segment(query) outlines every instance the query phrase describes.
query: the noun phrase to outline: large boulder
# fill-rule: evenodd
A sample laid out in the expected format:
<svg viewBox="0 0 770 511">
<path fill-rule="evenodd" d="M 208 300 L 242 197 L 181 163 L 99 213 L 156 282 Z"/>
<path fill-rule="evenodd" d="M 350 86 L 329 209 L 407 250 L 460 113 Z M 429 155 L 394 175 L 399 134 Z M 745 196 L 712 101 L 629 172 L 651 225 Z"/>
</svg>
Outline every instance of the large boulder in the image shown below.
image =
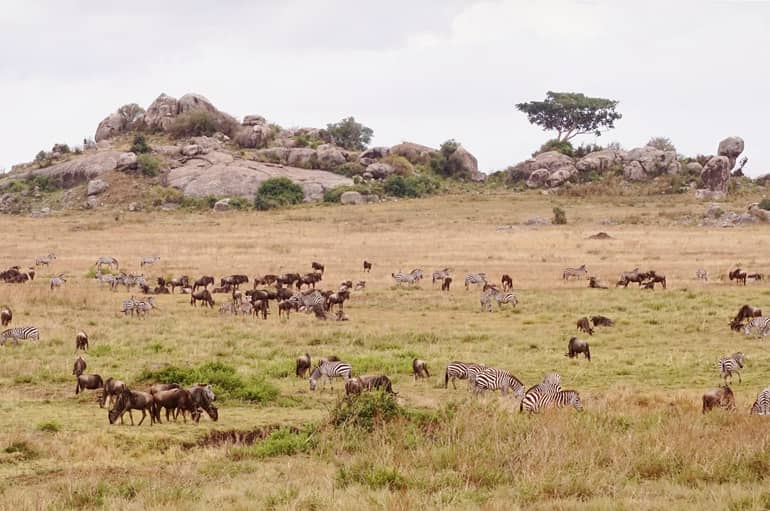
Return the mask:
<svg viewBox="0 0 770 511">
<path fill-rule="evenodd" d="M 289 148 L 281 147 L 271 147 L 256 151 L 256 156 L 258 160 L 278 164 L 287 164 L 290 150 Z"/>
<path fill-rule="evenodd" d="M 686 164 L 686 170 L 690 173 L 695 174 L 699 174 L 703 171 L 703 166 L 699 163 L 696 161 L 692 161 Z"/>
<path fill-rule="evenodd" d="M 347 162 L 348 156 L 347 152 L 335 146 L 324 144 L 326 145 L 319 146 L 316 151 L 317 161 L 318 168 L 325 170 L 332 170 Z"/>
<path fill-rule="evenodd" d="M 310 169 L 317 168 L 317 154 L 315 149 L 307 148 L 293 148 L 289 150 L 287 161 L 288 165 L 301 168 Z"/>
<path fill-rule="evenodd" d="M 196 144 L 188 144 L 190 145 L 183 146 L 180 153 L 184 156 L 190 157 L 205 153 L 204 150 L 200 145 Z"/>
<path fill-rule="evenodd" d="M 251 126 L 264 125 L 267 123 L 265 118 L 261 115 L 257 115 L 251 114 L 253 115 L 247 115 L 243 117 L 242 125 L 247 126 Z"/>
<path fill-rule="evenodd" d="M 362 165 L 367 166 L 389 155 L 390 153 L 390 149 L 386 147 L 372 147 L 361 153 L 359 157 L 359 161 Z"/>
<path fill-rule="evenodd" d="M 191 111 L 206 111 L 215 114 L 219 114 L 220 112 L 209 100 L 200 94 L 188 93 L 179 98 L 178 103 L 178 114 L 182 114 Z"/>
<path fill-rule="evenodd" d="M 122 152 L 117 161 L 115 168 L 122 171 L 129 170 L 133 170 L 137 168 L 138 162 L 138 158 L 136 154 L 132 152 Z"/>
<path fill-rule="evenodd" d="M 78 185 L 86 183 L 90 180 L 98 177 L 103 173 L 115 170 L 119 158 L 122 152 L 113 150 L 101 150 L 84 154 L 83 156 L 42 168 L 32 168 L 15 173 L 9 177 L 0 177 L 0 190 L 8 185 L 11 181 L 19 179 L 32 179 L 38 176 L 46 176 L 60 188 L 68 189 Z"/>
<path fill-rule="evenodd" d="M 710 191 L 716 191 L 726 194 L 728 189 L 728 185 L 732 166 L 727 156 L 713 156 L 706 164 L 701 173 L 701 180 L 704 188 Z"/>
<path fill-rule="evenodd" d="M 104 181 L 105 180 L 99 179 L 93 179 L 88 182 L 87 189 L 87 196 L 92 196 L 100 194 L 107 190 L 109 188 L 109 184 Z"/>
<path fill-rule="evenodd" d="M 215 202 L 213 209 L 216 211 L 226 211 L 230 209 L 231 208 L 230 204 L 230 200 L 229 198 L 225 198 Z"/>
<path fill-rule="evenodd" d="M 460 170 L 461 174 L 469 176 L 472 180 L 477 181 L 484 179 L 484 174 L 479 172 L 477 159 L 468 151 L 463 146 L 459 146 L 452 154 L 449 159 L 449 162 L 454 164 L 456 168 Z"/>
<path fill-rule="evenodd" d="M 411 164 L 420 164 L 425 165 L 429 164 L 432 155 L 437 153 L 437 150 L 426 146 L 410 142 L 401 142 L 403 143 L 390 147 L 390 154 L 392 154 L 406 158 Z"/>
<path fill-rule="evenodd" d="M 304 197 L 303 198 L 303 202 L 315 202 L 319 201 L 323 199 L 325 188 L 319 183 L 313 182 L 309 182 L 301 185 L 303 192 Z"/>
<path fill-rule="evenodd" d="M 549 177 L 551 173 L 548 169 L 542 168 L 543 169 L 538 169 L 531 173 L 526 181 L 526 185 L 531 188 L 538 188 L 544 186 Z"/>
<path fill-rule="evenodd" d="M 370 164 L 366 168 L 366 172 L 370 174 L 373 178 L 378 179 L 384 179 L 386 178 L 395 172 L 395 169 L 390 165 L 386 163 L 379 162 Z"/>
<path fill-rule="evenodd" d="M 356 191 L 346 191 L 341 194 L 340 199 L 341 204 L 364 204 L 365 200 L 362 194 Z"/>
<path fill-rule="evenodd" d="M 553 182 L 563 183 L 565 176 L 573 176 L 578 172 L 573 161 L 570 157 L 555 151 L 549 151 L 538 154 L 533 158 L 522 162 L 508 169 L 509 177 L 513 180 L 526 181 L 528 187 L 538 187 L 547 185 L 552 174 L 559 172 L 559 174 L 554 178 Z"/>
<path fill-rule="evenodd" d="M 551 187 L 555 187 L 559 186 L 567 181 L 577 173 L 577 170 L 573 167 L 564 167 L 548 175 L 546 182 L 546 186 Z"/>
<path fill-rule="evenodd" d="M 179 113 L 179 103 L 177 99 L 162 93 L 147 109 L 144 117 L 146 126 L 151 129 L 156 129 L 165 131 L 173 122 L 176 117 Z"/>
<path fill-rule="evenodd" d="M 625 155 L 624 160 L 626 166 L 634 162 L 638 162 L 641 166 L 647 176 L 654 177 L 664 174 L 675 174 L 680 172 L 680 165 L 675 151 L 664 151 L 651 146 L 645 146 L 629 150 Z"/>
<path fill-rule="evenodd" d="M 648 176 L 644 169 L 643 165 L 638 161 L 632 161 L 626 164 L 625 163 L 623 174 L 625 179 L 632 181 L 642 181 L 648 179 Z"/>
<path fill-rule="evenodd" d="M 719 144 L 717 154 L 720 156 L 724 156 L 728 158 L 731 170 L 734 166 L 738 157 L 744 150 L 744 140 L 740 137 L 734 136 L 723 139 Z"/>
<path fill-rule="evenodd" d="M 591 172 L 604 173 L 614 169 L 612 168 L 622 163 L 626 152 L 607 149 L 590 153 L 578 160 L 575 166 L 581 172 Z"/>
<path fill-rule="evenodd" d="M 235 140 L 241 147 L 248 148 L 257 148 L 264 147 L 269 139 L 270 133 L 270 128 L 263 124 L 255 124 L 253 125 L 247 125 L 240 128 L 235 135 Z"/>
<path fill-rule="evenodd" d="M 94 139 L 97 142 L 111 138 L 126 131 L 127 126 L 125 118 L 117 112 L 114 112 L 100 122 L 97 128 Z"/>
</svg>

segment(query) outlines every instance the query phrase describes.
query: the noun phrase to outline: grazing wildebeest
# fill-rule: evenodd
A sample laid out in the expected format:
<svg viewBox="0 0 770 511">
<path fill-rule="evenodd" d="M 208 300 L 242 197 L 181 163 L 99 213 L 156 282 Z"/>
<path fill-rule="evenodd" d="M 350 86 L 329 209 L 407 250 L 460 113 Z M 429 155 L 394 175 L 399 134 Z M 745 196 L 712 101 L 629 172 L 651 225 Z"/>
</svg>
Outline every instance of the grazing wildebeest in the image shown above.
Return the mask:
<svg viewBox="0 0 770 511">
<path fill-rule="evenodd" d="M 650 276 L 648 272 L 641 272 L 638 267 L 628 272 L 623 272 L 620 276 L 616 285 L 616 287 L 621 286 L 627 287 L 629 283 L 634 282 L 638 283 L 640 287 L 644 281 L 648 280 Z"/>
<path fill-rule="evenodd" d="M 735 280 L 740 284 L 746 285 L 747 276 L 747 272 L 746 272 L 739 268 L 737 268 L 729 273 L 729 277 L 730 281 Z"/>
<path fill-rule="evenodd" d="M 94 390 L 99 389 L 103 387 L 103 381 L 100 375 L 96 374 L 82 374 L 77 376 L 77 381 L 75 395 L 79 394 L 83 390 L 87 389 L 90 390 Z"/>
<path fill-rule="evenodd" d="M 442 283 L 441 290 L 444 291 L 450 291 L 450 286 L 452 281 L 452 277 L 445 277 Z"/>
<path fill-rule="evenodd" d="M 589 279 L 589 283 L 588 287 L 590 288 L 601 289 L 608 289 L 608 286 L 602 282 L 596 277 L 592 275 Z"/>
<path fill-rule="evenodd" d="M 214 278 L 211 276 L 203 276 L 194 282 L 193 289 L 194 293 L 197 289 L 199 287 L 208 288 L 206 287 L 210 284 L 214 284 Z"/>
<path fill-rule="evenodd" d="M 88 335 L 83 331 L 79 331 L 76 335 L 76 350 L 81 349 L 85 351 L 89 350 L 88 349 L 89 341 Z"/>
<path fill-rule="evenodd" d="M 312 262 L 311 266 L 314 271 L 320 271 L 321 274 L 323 274 L 325 270 L 325 266 L 323 264 L 316 262 Z"/>
<path fill-rule="evenodd" d="M 253 312 L 255 316 L 259 317 L 261 315 L 262 319 L 266 320 L 269 313 L 269 305 L 267 299 L 262 299 L 264 300 L 252 301 Z"/>
<path fill-rule="evenodd" d="M 427 363 L 423 360 L 415 358 L 412 365 L 413 369 L 413 376 L 415 380 L 418 378 L 429 378 L 430 376 L 428 369 Z"/>
<path fill-rule="evenodd" d="M 507 274 L 503 274 L 501 278 L 501 282 L 502 290 L 504 291 L 508 291 L 512 290 L 512 278 Z"/>
<path fill-rule="evenodd" d="M 580 353 L 584 353 L 585 358 L 590 362 L 591 357 L 590 354 L 589 344 L 585 341 L 579 339 L 573 336 L 568 343 L 568 353 L 564 355 L 570 358 L 576 357 Z"/>
<path fill-rule="evenodd" d="M 170 422 L 170 414 L 176 422 L 179 413 L 181 412 L 184 422 L 186 422 L 186 413 L 189 412 L 193 421 L 198 412 L 190 391 L 182 388 L 173 388 L 175 389 L 162 390 L 152 393 L 153 399 L 153 408 L 152 412 L 157 423 L 162 423 L 161 418 L 161 409 L 166 408 L 166 421 Z"/>
<path fill-rule="evenodd" d="M 665 275 L 661 274 L 657 274 L 654 270 L 650 270 L 648 273 L 649 279 L 654 283 L 658 283 L 662 284 L 663 289 L 667 289 L 667 283 Z"/>
<path fill-rule="evenodd" d="M 311 366 L 311 358 L 309 354 L 305 353 L 304 355 L 297 358 L 296 363 L 295 373 L 297 377 L 304 378 L 310 370 Z"/>
<path fill-rule="evenodd" d="M 196 306 L 198 301 L 202 301 L 204 305 L 208 305 L 212 309 L 215 303 L 212 297 L 210 292 L 204 288 L 204 289 L 191 293 L 191 299 L 190 301 L 191 305 Z"/>
<path fill-rule="evenodd" d="M 718 388 L 710 390 L 703 395 L 702 400 L 703 404 L 702 413 L 705 413 L 717 407 L 730 411 L 734 411 L 736 407 L 734 394 L 729 386 L 725 385 Z"/>
<path fill-rule="evenodd" d="M 296 287 L 299 291 L 303 285 L 306 285 L 315 289 L 315 284 L 321 280 L 322 274 L 318 273 L 308 273 L 301 276 L 296 282 Z"/>
<path fill-rule="evenodd" d="M 13 315 L 11 309 L 8 307 L 3 307 L 0 311 L 0 326 L 7 326 L 12 320 Z"/>
<path fill-rule="evenodd" d="M 99 401 L 99 405 L 102 409 L 106 405 L 109 409 L 111 405 L 123 391 L 126 387 L 125 383 L 110 377 L 104 382 L 103 391 Z"/>
<path fill-rule="evenodd" d="M 240 284 L 247 283 L 250 281 L 246 275 L 239 274 L 235 274 L 222 278 L 220 281 L 220 286 L 229 286 L 232 288 L 238 288 Z"/>
<path fill-rule="evenodd" d="M 345 381 L 345 388 L 346 396 L 360 395 L 364 389 L 364 385 L 362 381 L 359 377 L 352 377 Z"/>
<path fill-rule="evenodd" d="M 86 361 L 82 357 L 78 356 L 73 365 L 73 370 L 72 375 L 79 376 L 83 374 L 87 366 Z"/>
<path fill-rule="evenodd" d="M 762 310 L 758 308 L 745 304 L 740 308 L 738 313 L 734 319 L 730 322 L 730 326 L 732 330 L 736 331 L 740 331 L 744 325 L 742 323 L 744 319 L 749 319 L 755 317 L 762 317 Z"/>
<path fill-rule="evenodd" d="M 590 325 L 589 321 L 587 317 L 581 317 L 577 322 L 577 330 L 585 332 L 592 336 L 593 330 Z"/>
<path fill-rule="evenodd" d="M 168 283 L 171 287 L 171 291 L 173 295 L 173 293 L 176 287 L 186 288 L 189 287 L 189 277 L 185 275 L 184 276 L 172 278 Z M 159 284 L 160 286 L 160 281 Z"/>
<path fill-rule="evenodd" d="M 101 270 L 103 265 L 107 265 L 111 270 L 114 265 L 116 271 L 120 268 L 117 260 L 113 257 L 107 256 L 103 256 L 98 258 L 95 264 L 97 270 Z"/>
<path fill-rule="evenodd" d="M 137 425 L 141 425 L 149 412 L 151 422 L 151 426 L 155 421 L 153 412 L 154 410 L 154 399 L 152 395 L 145 392 L 133 391 L 125 387 L 119 395 L 115 404 L 108 414 L 109 423 L 113 425 L 119 417 L 123 424 L 123 415 L 128 411 L 132 426 L 134 423 L 132 410 L 142 410 L 142 418 Z"/>
<path fill-rule="evenodd" d="M 380 390 L 394 395 L 398 394 L 392 390 L 392 381 L 385 375 L 377 374 L 375 375 L 362 375 L 357 378 L 363 383 L 363 389 L 368 391 L 375 390 Z"/>
<path fill-rule="evenodd" d="M 193 402 L 196 408 L 196 414 L 194 417 L 194 422 L 198 423 L 202 415 L 200 410 L 206 411 L 206 412 L 212 420 L 216 422 L 218 419 L 218 409 L 213 403 L 215 396 L 211 390 L 211 386 L 207 384 L 198 384 L 188 389 L 190 392 Z"/>
<path fill-rule="evenodd" d="M 591 318 L 594 327 L 602 326 L 606 326 L 610 327 L 614 326 L 614 322 L 610 319 L 600 315 L 598 315 Z"/>
<path fill-rule="evenodd" d="M 366 272 L 370 272 L 372 267 L 372 263 L 365 260 L 363 262 L 363 271 Z"/>
<path fill-rule="evenodd" d="M 761 273 L 753 273 L 751 274 L 747 274 L 747 279 L 759 281 L 764 279 L 764 275 Z"/>
</svg>

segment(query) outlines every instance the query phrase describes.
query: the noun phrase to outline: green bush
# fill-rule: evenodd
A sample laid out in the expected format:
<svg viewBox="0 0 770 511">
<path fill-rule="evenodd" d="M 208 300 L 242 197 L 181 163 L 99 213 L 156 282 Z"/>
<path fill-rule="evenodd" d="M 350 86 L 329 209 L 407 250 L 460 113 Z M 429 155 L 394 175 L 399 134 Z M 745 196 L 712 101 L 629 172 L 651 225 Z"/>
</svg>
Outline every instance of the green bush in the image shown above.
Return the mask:
<svg viewBox="0 0 770 511">
<path fill-rule="evenodd" d="M 534 157 L 541 153 L 551 151 L 555 151 L 568 156 L 572 157 L 574 154 L 574 149 L 572 145 L 569 141 L 563 140 L 554 139 L 550 139 L 543 144 L 539 149 L 531 155 Z"/>
<path fill-rule="evenodd" d="M 664 151 L 677 151 L 673 143 L 669 138 L 665 137 L 653 137 L 648 141 L 646 145 Z"/>
<path fill-rule="evenodd" d="M 365 167 L 357 161 L 353 162 L 347 162 L 333 169 L 332 168 L 332 172 L 343 175 L 347 177 L 352 177 L 363 174 L 365 171 Z"/>
<path fill-rule="evenodd" d="M 351 399 L 339 400 L 330 413 L 330 423 L 336 427 L 355 427 L 371 431 L 382 424 L 404 415 L 404 411 L 398 404 L 394 395 L 383 392 L 376 391 L 365 393 Z"/>
<path fill-rule="evenodd" d="M 284 177 L 275 177 L 267 180 L 262 183 L 258 189 L 254 202 L 255 208 L 261 210 L 266 210 L 301 203 L 304 198 L 304 194 L 302 188 L 288 178 Z"/>
<path fill-rule="evenodd" d="M 313 430 L 299 431 L 284 427 L 275 430 L 266 438 L 262 441 L 248 447 L 236 448 L 231 449 L 228 454 L 232 459 L 239 460 L 250 458 L 262 459 L 271 457 L 282 456 L 288 456 L 311 450 L 315 444 L 312 436 Z"/>
<path fill-rule="evenodd" d="M 44 168 L 50 166 L 52 162 L 50 154 L 43 150 L 40 150 L 36 155 L 34 161 L 39 168 Z"/>
<path fill-rule="evenodd" d="M 229 204 L 231 208 L 240 210 L 249 208 L 250 204 L 249 201 L 241 197 L 234 197 L 229 199 Z"/>
<path fill-rule="evenodd" d="M 414 174 L 414 167 L 411 162 L 404 157 L 399 155 L 390 155 L 382 159 L 382 162 L 387 164 L 394 168 L 396 174 L 403 176 L 409 176 Z"/>
<path fill-rule="evenodd" d="M 355 121 L 354 117 L 351 116 L 333 124 L 327 124 L 327 130 L 333 142 L 337 145 L 346 149 L 354 151 L 363 151 L 369 143 L 373 135 L 373 130 Z"/>
<path fill-rule="evenodd" d="M 766 210 L 770 210 L 770 199 L 766 198 L 763 198 L 759 203 L 759 207 L 762 209 Z"/>
<path fill-rule="evenodd" d="M 129 151 L 134 153 L 138 155 L 139 154 L 149 153 L 151 149 L 149 145 L 146 143 L 145 136 L 141 134 L 137 134 L 134 138 L 131 146 Z"/>
<path fill-rule="evenodd" d="M 59 187 L 59 183 L 54 179 L 49 176 L 45 175 L 38 175 L 27 179 L 31 188 L 36 188 L 42 192 L 47 192 L 45 193 L 56 191 Z"/>
<path fill-rule="evenodd" d="M 193 110 L 178 116 L 171 124 L 168 131 L 172 137 L 179 138 L 197 136 L 210 136 L 219 131 L 225 131 L 225 127 L 221 126 L 221 122 L 216 117 L 213 113 L 203 110 Z"/>
<path fill-rule="evenodd" d="M 324 143 L 324 141 L 306 134 L 300 134 L 296 136 L 295 135 L 294 139 L 296 147 L 301 147 L 299 148 L 307 147 L 315 149 L 320 145 Z"/>
<path fill-rule="evenodd" d="M 152 155 L 148 154 L 139 154 L 137 158 L 137 170 L 143 175 L 149 177 L 154 177 L 158 175 L 160 167 L 160 160 L 156 157 Z"/>
<path fill-rule="evenodd" d="M 439 188 L 439 183 L 434 179 L 428 176 L 422 175 L 414 175 L 405 177 L 394 174 L 384 180 L 384 192 L 389 195 L 397 197 L 408 197 L 413 198 L 435 193 Z"/>
<path fill-rule="evenodd" d="M 554 217 L 553 218 L 553 223 L 558 225 L 562 225 L 567 224 L 567 219 L 566 214 L 564 210 L 558 207 L 554 207 L 553 210 Z"/>
</svg>

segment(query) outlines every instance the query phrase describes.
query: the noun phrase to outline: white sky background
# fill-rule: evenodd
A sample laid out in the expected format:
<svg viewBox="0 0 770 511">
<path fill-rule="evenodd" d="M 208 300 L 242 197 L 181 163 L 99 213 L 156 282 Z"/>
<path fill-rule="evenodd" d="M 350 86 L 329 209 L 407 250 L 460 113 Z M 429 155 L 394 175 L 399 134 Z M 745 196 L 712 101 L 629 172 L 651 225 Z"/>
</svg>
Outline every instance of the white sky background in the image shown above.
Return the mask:
<svg viewBox="0 0 770 511">
<path fill-rule="evenodd" d="M 770 87 L 770 3 L 694 2 L 602 2 L 414 0 L 366 1 L 351 0 L 277 1 L 52 1 L 10 0 L 0 8 L 0 169 L 31 159 L 41 149 L 49 150 L 56 141 L 79 145 L 84 137 L 93 137 L 97 124 L 122 104 L 135 102 L 146 108 L 162 91 L 177 98 L 188 92 L 202 93 L 220 109 L 240 118 L 246 114 L 260 114 L 281 125 L 322 127 L 349 115 L 375 130 L 374 145 L 391 145 L 407 140 L 436 147 L 449 138 L 457 139 L 478 158 L 481 171 L 499 170 L 526 158 L 551 135 L 530 124 L 514 103 L 544 99 L 546 91 L 572 91 L 618 100 L 623 119 L 601 137 L 583 136 L 575 142 L 620 142 L 626 149 L 642 145 L 653 136 L 669 136 L 683 155 L 714 154 L 720 139 L 737 134 L 746 140 L 747 174 L 754 176 L 770 172 L 770 149 L 764 139 L 764 121 L 770 117 L 770 102 L 765 95 Z"/>
</svg>

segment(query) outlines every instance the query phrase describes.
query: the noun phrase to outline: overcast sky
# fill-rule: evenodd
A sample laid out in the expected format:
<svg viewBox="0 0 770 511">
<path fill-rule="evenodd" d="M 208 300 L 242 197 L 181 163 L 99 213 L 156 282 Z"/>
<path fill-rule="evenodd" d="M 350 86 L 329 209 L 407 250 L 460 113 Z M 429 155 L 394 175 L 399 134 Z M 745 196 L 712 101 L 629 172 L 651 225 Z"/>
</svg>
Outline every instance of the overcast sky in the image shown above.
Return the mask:
<svg viewBox="0 0 770 511">
<path fill-rule="evenodd" d="M 642 145 L 653 136 L 668 136 L 683 155 L 712 154 L 723 137 L 740 134 L 746 142 L 747 171 L 754 176 L 770 172 L 770 154 L 763 122 L 770 117 L 770 65 L 770 3 L 695 2 L 570 2 L 429 0 L 231 1 L 58 1 L 10 0 L 0 10 L 0 169 L 31 159 L 41 148 L 49 149 L 56 142 L 81 143 L 84 137 L 93 137 L 97 123 L 124 103 L 135 102 L 146 108 L 161 92 L 177 97 L 192 91 L 207 97 L 219 108 L 238 117 L 255 112 L 283 126 L 322 126 L 350 115 L 375 130 L 374 145 L 391 145 L 406 140 L 434 146 L 452 137 L 477 156 L 481 170 L 496 171 L 523 159 L 550 137 L 513 108 L 516 102 L 543 99 L 547 90 L 572 91 L 618 100 L 623 119 L 600 138 L 580 137 L 577 142 L 620 142 L 626 149 Z"/>
</svg>

